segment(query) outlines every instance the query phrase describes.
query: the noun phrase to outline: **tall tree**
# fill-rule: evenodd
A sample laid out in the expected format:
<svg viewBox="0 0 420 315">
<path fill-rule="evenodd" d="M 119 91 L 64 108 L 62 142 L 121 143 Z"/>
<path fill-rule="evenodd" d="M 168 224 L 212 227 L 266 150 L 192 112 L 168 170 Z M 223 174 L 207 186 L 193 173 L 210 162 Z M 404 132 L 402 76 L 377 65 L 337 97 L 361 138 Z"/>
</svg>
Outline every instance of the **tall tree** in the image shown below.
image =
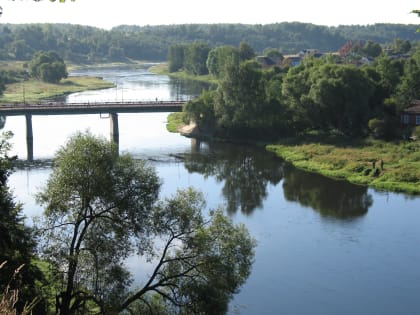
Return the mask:
<svg viewBox="0 0 420 315">
<path fill-rule="evenodd" d="M 43 278 L 38 268 L 33 265 L 32 261 L 35 256 L 35 240 L 33 234 L 32 229 L 25 225 L 24 218 L 22 215 L 22 205 L 15 202 L 8 186 L 7 181 L 13 168 L 13 161 L 17 158 L 8 156 L 10 148 L 10 137 L 12 136 L 9 131 L 0 135 L 0 241 L 0 263 L 6 262 L 1 271 L 0 276 L 0 292 L 3 292 L 6 286 L 10 285 L 10 289 L 19 289 L 19 300 L 16 306 L 18 312 L 22 311 L 25 302 L 29 302 L 40 295 L 35 282 Z M 43 303 L 39 303 L 33 314 L 43 314 L 45 311 Z M 14 271 L 23 265 L 19 274 L 14 275 Z M 14 281 L 10 282 L 11 278 Z"/>
<path fill-rule="evenodd" d="M 168 54 L 168 68 L 169 72 L 175 72 L 183 68 L 185 60 L 185 51 L 187 46 L 178 44 L 170 46 Z"/>
<path fill-rule="evenodd" d="M 206 63 L 210 51 L 210 47 L 207 43 L 201 42 L 195 42 L 187 47 L 185 54 L 185 59 L 184 66 L 187 72 L 196 75 L 203 75 L 208 74 L 208 71 Z"/>
<path fill-rule="evenodd" d="M 418 45 L 415 53 L 405 62 L 403 74 L 401 78 L 401 81 L 397 88 L 398 108 L 402 109 L 409 106 L 413 100 L 420 98 L 420 50 Z"/>
<path fill-rule="evenodd" d="M 43 51 L 38 51 L 33 57 L 29 64 L 30 73 L 34 77 L 50 83 L 58 83 L 62 78 L 66 78 L 68 74 L 67 71 L 66 66 L 63 60 L 56 52 L 50 51 L 47 52 Z"/>
<path fill-rule="evenodd" d="M 104 139 L 95 137 L 88 133 L 75 135 L 57 153 L 55 166 L 45 188 L 38 196 L 39 202 L 46 206 L 43 230 L 45 242 L 42 247 L 43 256 L 52 266 L 56 266 L 57 281 L 62 283 L 62 291 L 57 293 L 56 313 L 62 315 L 76 314 L 97 308 L 101 314 L 114 314 L 158 308 L 168 314 L 187 313 L 202 313 L 214 308 L 214 314 L 223 314 L 231 297 L 245 281 L 250 272 L 253 256 L 254 242 L 243 226 L 235 227 L 219 210 L 208 217 L 203 216 L 204 201 L 201 194 L 192 190 L 181 191 L 174 197 L 165 201 L 157 202 L 160 183 L 155 171 L 143 161 L 135 161 L 128 155 L 118 155 L 115 147 Z M 131 275 L 124 267 L 123 261 L 130 255 L 139 255 L 154 264 L 153 272 L 142 286 L 133 286 Z"/>
</svg>

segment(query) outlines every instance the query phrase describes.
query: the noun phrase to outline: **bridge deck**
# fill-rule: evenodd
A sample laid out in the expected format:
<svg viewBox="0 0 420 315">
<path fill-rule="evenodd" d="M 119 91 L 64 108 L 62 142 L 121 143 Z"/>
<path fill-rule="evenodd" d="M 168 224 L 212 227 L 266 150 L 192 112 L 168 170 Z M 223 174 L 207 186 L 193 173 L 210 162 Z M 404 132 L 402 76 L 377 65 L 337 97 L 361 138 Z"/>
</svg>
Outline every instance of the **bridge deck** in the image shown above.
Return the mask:
<svg viewBox="0 0 420 315">
<path fill-rule="evenodd" d="M 51 115 L 74 114 L 85 114 L 108 113 L 129 113 L 152 112 L 180 112 L 186 101 L 133 101 L 131 102 L 111 102 L 73 103 L 55 102 L 35 104 L 14 104 L 0 105 L 0 116 L 13 116 L 29 114 L 34 115 Z"/>
</svg>

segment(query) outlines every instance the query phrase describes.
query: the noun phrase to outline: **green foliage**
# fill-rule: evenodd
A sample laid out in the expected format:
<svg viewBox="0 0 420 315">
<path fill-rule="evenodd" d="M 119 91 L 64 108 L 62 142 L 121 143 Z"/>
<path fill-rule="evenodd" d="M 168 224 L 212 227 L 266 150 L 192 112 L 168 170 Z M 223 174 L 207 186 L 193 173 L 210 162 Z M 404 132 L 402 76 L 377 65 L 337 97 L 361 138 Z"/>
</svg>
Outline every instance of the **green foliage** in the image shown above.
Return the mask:
<svg viewBox="0 0 420 315">
<path fill-rule="evenodd" d="M 420 73 L 420 50 L 418 46 L 415 52 L 406 62 L 405 61 L 403 74 L 400 80 L 400 83 L 397 88 L 396 94 L 399 100 L 399 109 L 402 109 L 406 107 L 410 106 L 412 100 L 419 99 L 420 97 L 420 80 L 418 80 Z"/>
<path fill-rule="evenodd" d="M 201 193 L 190 189 L 178 192 L 175 196 L 164 201 L 157 202 L 160 183 L 154 170 L 143 161 L 135 161 L 128 155 L 119 156 L 115 147 L 104 139 L 94 137 L 89 133 L 78 134 L 70 139 L 67 144 L 58 151 L 52 173 L 45 188 L 38 196 L 38 201 L 46 207 L 41 231 L 46 242 L 42 248 L 43 257 L 51 266 L 55 266 L 56 280 L 61 291 L 56 292 L 56 307 L 61 314 L 76 314 L 95 310 L 104 314 L 115 314 L 128 311 L 154 310 L 159 314 L 201 314 L 212 308 L 218 314 L 224 313 L 230 300 L 249 275 L 254 255 L 255 242 L 243 226 L 236 226 L 218 210 L 207 219 L 202 213 L 205 203 Z M 142 256 L 155 266 L 142 288 L 137 284 L 133 287 L 131 276 L 122 261 L 132 254 Z"/>
<path fill-rule="evenodd" d="M 417 41 L 416 25 L 377 24 L 365 26 L 345 26 L 331 27 L 302 23 L 284 23 L 260 25 L 228 24 L 201 24 L 146 26 L 129 26 L 125 25 L 106 30 L 87 26 L 60 24 L 0 25 L 0 30 L 3 34 L 0 38 L 0 58 L 5 59 L 30 60 L 36 51 L 56 51 L 67 61 L 74 63 L 108 62 L 113 57 L 117 57 L 113 52 L 118 52 L 118 58 L 127 58 L 135 60 L 145 60 L 162 61 L 168 59 L 169 46 L 176 45 L 190 44 L 195 41 L 208 43 L 210 47 L 229 45 L 237 48 L 245 38 L 255 52 L 262 52 L 268 47 L 279 49 L 282 54 L 294 53 L 312 46 L 324 52 L 331 51 L 336 51 L 347 41 L 370 40 L 380 44 L 392 44 L 395 38 L 410 42 Z"/>
<path fill-rule="evenodd" d="M 279 155 L 299 168 L 318 173 L 330 177 L 344 179 L 355 184 L 368 185 L 372 187 L 394 191 L 401 191 L 414 194 L 420 194 L 420 188 L 418 184 L 420 177 L 420 157 L 418 153 L 419 147 L 419 142 L 409 142 L 393 143 L 381 141 L 374 141 L 372 142 L 364 141 L 360 143 L 354 142 L 347 142 L 343 138 L 337 145 L 329 145 L 324 142 L 322 143 L 305 144 L 293 142 L 286 144 L 269 146 L 268 149 L 275 152 Z M 384 166 L 382 170 L 379 162 L 382 158 L 384 162 Z M 377 161 L 375 170 L 372 165 L 372 161 Z"/>
<path fill-rule="evenodd" d="M 403 40 L 399 38 L 395 38 L 393 44 L 393 49 L 395 53 L 399 53 L 404 54 L 408 53 L 411 50 L 412 46 L 409 40 Z"/>
<path fill-rule="evenodd" d="M 266 114 L 265 87 L 265 81 L 261 70 L 258 64 L 254 61 L 248 61 L 238 64 L 238 61 L 234 61 L 226 66 L 226 74 L 220 81 L 216 96 L 214 109 L 217 122 L 217 128 L 223 131 L 225 135 L 232 136 L 237 136 L 240 134 L 247 136 L 255 132 L 258 128 L 263 127 L 263 122 Z"/>
<path fill-rule="evenodd" d="M 174 132 L 174 133 L 179 131 L 179 128 L 186 124 L 188 124 L 188 120 L 185 118 L 186 114 L 182 112 L 178 112 L 174 113 L 170 113 L 167 118 L 167 122 L 166 129 L 170 132 Z"/>
<path fill-rule="evenodd" d="M 388 117 L 384 119 L 380 119 L 374 118 L 368 121 L 369 130 L 370 130 L 373 137 L 377 139 L 389 140 L 394 138 L 398 135 L 399 131 L 399 127 L 398 120 L 391 117 Z"/>
<path fill-rule="evenodd" d="M 245 42 L 241 42 L 239 46 L 239 54 L 242 61 L 249 60 L 253 59 L 255 57 L 255 53 L 253 48 L 247 43 Z"/>
<path fill-rule="evenodd" d="M 34 77 L 48 83 L 58 83 L 62 78 L 67 78 L 68 73 L 67 72 L 66 66 L 63 60 L 57 53 L 52 51 L 46 52 L 42 51 L 38 51 L 33 57 L 29 64 L 30 74 Z"/>
<path fill-rule="evenodd" d="M 239 60 L 239 50 L 232 46 L 220 46 L 215 48 L 210 51 L 206 63 L 208 69 L 210 74 L 217 78 L 222 78 L 225 74 L 226 70 L 226 66 L 232 62 L 231 60 Z"/>
<path fill-rule="evenodd" d="M 208 74 L 208 70 L 206 64 L 207 59 L 210 51 L 210 46 L 205 43 L 196 42 L 188 46 L 185 52 L 184 67 L 187 72 L 191 74 L 198 75 L 204 75 Z"/>
<path fill-rule="evenodd" d="M 367 41 L 365 45 L 363 47 L 363 51 L 366 56 L 369 57 L 375 58 L 382 54 L 382 48 L 380 44 L 372 41 Z"/>
<path fill-rule="evenodd" d="M 196 99 L 190 101 L 185 105 L 184 110 L 187 114 L 187 117 L 196 123 L 199 128 L 203 131 L 213 128 L 215 124 L 214 101 L 214 97 L 215 93 L 212 91 L 203 91 L 200 97 Z"/>
<path fill-rule="evenodd" d="M 367 127 L 367 122 L 372 117 L 376 110 L 377 103 L 371 103 L 376 86 L 369 76 L 362 69 L 350 66 L 308 61 L 307 63 L 298 68 L 291 70 L 286 76 L 282 87 L 284 96 L 293 110 L 294 119 L 299 129 L 312 128 L 328 131 L 334 129 L 347 135 L 356 136 L 363 135 Z"/>
<path fill-rule="evenodd" d="M 185 54 L 186 48 L 188 46 L 179 44 L 177 45 L 173 45 L 169 47 L 168 58 L 168 69 L 170 73 L 178 71 L 182 69 L 184 65 Z"/>
<path fill-rule="evenodd" d="M 37 268 L 32 263 L 35 251 L 35 241 L 32 229 L 31 229 L 24 224 L 24 218 L 21 213 L 22 209 L 21 204 L 16 203 L 7 185 L 7 181 L 13 168 L 13 161 L 17 158 L 8 156 L 10 148 L 10 143 L 11 133 L 3 133 L 0 137 L 0 215 L 1 219 L 0 224 L 0 262 L 8 262 L 3 267 L 0 277 L 0 292 L 7 290 L 15 291 L 19 289 L 20 300 L 16 300 L 16 308 L 18 312 L 23 310 L 25 302 L 29 302 L 40 294 L 36 285 L 36 281 L 42 280 L 42 276 Z M 41 314 L 45 311 L 43 303 L 39 303 L 33 314 Z M 26 265 L 12 279 L 8 278 L 22 265 Z"/>
<path fill-rule="evenodd" d="M 0 96 L 2 95 L 5 89 L 5 87 L 4 80 L 2 75 L 0 75 Z"/>
<path fill-rule="evenodd" d="M 413 137 L 417 140 L 419 140 L 420 138 L 420 126 L 416 126 L 413 130 L 412 133 L 412 137 Z"/>
</svg>

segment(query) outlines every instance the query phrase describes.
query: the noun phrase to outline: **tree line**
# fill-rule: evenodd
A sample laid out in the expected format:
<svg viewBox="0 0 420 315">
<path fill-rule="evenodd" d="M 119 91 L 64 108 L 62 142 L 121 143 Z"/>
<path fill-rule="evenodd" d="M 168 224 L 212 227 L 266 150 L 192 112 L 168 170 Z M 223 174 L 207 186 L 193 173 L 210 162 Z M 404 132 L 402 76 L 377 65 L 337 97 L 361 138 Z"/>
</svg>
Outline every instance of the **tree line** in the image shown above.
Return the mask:
<svg viewBox="0 0 420 315">
<path fill-rule="evenodd" d="M 114 61 L 141 60 L 163 61 L 167 59 L 168 50 L 171 45 L 180 44 L 190 44 L 196 41 L 207 43 L 211 48 L 223 45 L 237 46 L 242 42 L 247 42 L 259 53 L 269 48 L 277 49 L 283 54 L 294 53 L 303 49 L 314 48 L 324 52 L 337 50 L 348 41 L 373 41 L 383 45 L 393 42 L 396 37 L 413 42 L 418 41 L 419 36 L 414 25 L 386 24 L 379 24 L 364 26 L 349 26 L 329 27 L 297 22 L 291 23 L 281 23 L 262 25 L 230 24 L 197 24 L 149 26 L 120 26 L 107 30 L 87 26 L 63 24 L 25 24 L 21 25 L 9 24 L 0 25 L 0 60 L 30 60 L 37 51 L 56 51 L 64 60 L 74 63 L 88 63 Z"/>
<path fill-rule="evenodd" d="M 389 139 L 401 136 L 405 130 L 401 130 L 399 114 L 402 109 L 409 106 L 411 101 L 420 97 L 418 86 L 420 70 L 420 49 L 414 49 L 411 55 L 397 58 L 382 52 L 370 63 L 361 66 L 343 63 L 343 59 L 337 59 L 335 55 L 326 55 L 320 58 L 306 56 L 298 66 L 275 66 L 265 70 L 250 53 L 246 58 L 241 52 L 241 47 L 221 46 L 209 50 L 206 61 L 208 72 L 218 79 L 217 87 L 203 92 L 200 98 L 189 102 L 185 107 L 186 119 L 195 121 L 202 131 L 224 138 L 259 139 L 276 139 L 314 131 L 329 134 L 333 133 L 349 137 L 363 137 L 370 135 L 379 138 Z M 366 53 L 377 52 L 376 45 L 368 43 L 363 47 L 356 47 L 355 51 Z M 192 44 L 185 51 L 193 51 L 198 44 Z M 189 63 L 191 59 L 185 58 L 184 62 Z M 173 51 L 180 49 L 179 44 Z M 170 58 L 169 63 L 170 70 L 172 65 Z"/>
</svg>

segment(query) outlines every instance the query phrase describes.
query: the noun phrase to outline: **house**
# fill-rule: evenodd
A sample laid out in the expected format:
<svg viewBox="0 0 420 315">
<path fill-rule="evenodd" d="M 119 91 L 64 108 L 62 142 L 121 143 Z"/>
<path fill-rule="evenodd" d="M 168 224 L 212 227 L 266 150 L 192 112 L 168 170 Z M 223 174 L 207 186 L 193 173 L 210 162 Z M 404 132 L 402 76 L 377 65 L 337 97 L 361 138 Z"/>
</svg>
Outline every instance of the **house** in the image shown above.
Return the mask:
<svg viewBox="0 0 420 315">
<path fill-rule="evenodd" d="M 412 102 L 412 106 L 403 110 L 401 113 L 401 123 L 406 126 L 420 126 L 420 100 L 416 100 Z"/>
<path fill-rule="evenodd" d="M 296 55 L 285 55 L 282 64 L 284 66 L 290 66 L 292 67 L 297 66 L 301 63 L 302 59 L 302 57 L 298 54 Z"/>
</svg>

